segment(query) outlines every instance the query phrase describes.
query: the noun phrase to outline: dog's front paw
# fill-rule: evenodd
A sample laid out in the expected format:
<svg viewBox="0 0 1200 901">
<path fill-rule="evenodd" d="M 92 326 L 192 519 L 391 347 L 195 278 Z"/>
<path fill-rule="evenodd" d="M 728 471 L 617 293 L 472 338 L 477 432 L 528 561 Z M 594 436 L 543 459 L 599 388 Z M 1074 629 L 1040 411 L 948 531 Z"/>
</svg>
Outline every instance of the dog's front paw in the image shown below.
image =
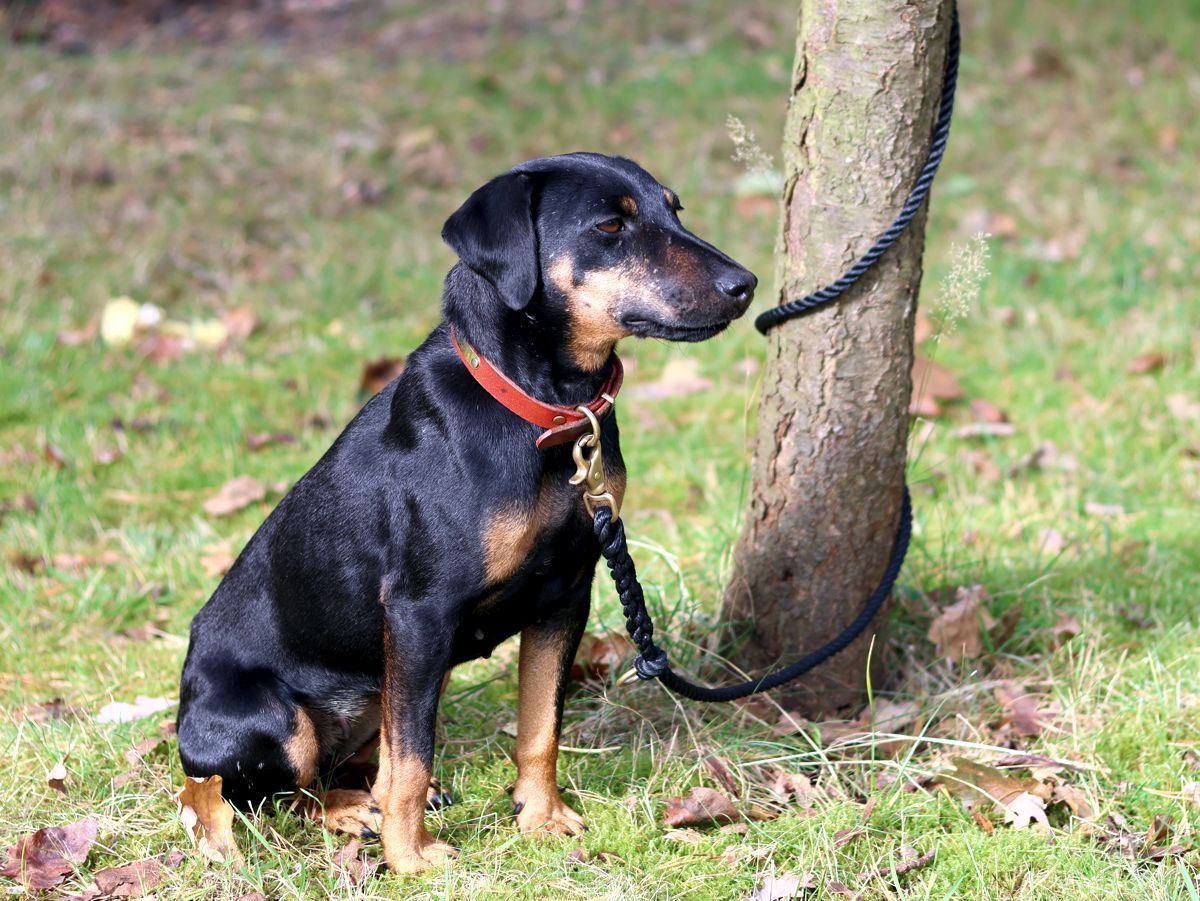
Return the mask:
<svg viewBox="0 0 1200 901">
<path fill-rule="evenodd" d="M 580 815 L 562 801 L 556 789 L 551 793 L 540 793 L 514 794 L 518 828 L 522 833 L 539 835 L 578 836 L 586 829 L 585 821 Z"/>
<path fill-rule="evenodd" d="M 458 849 L 446 843 L 427 838 L 414 846 L 396 849 L 385 846 L 385 857 L 389 870 L 398 874 L 408 875 L 420 873 L 433 867 L 441 865 L 458 856 Z"/>
</svg>

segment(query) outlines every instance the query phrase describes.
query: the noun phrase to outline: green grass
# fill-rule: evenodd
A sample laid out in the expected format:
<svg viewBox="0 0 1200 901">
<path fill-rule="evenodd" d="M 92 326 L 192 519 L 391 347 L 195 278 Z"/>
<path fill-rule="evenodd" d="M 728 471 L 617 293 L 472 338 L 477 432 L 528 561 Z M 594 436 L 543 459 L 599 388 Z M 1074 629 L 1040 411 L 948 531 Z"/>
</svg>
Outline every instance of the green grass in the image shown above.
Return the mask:
<svg viewBox="0 0 1200 901">
<path fill-rule="evenodd" d="M 1172 840 L 1190 846 L 1199 811 L 1180 791 L 1200 778 L 1200 643 L 1194 605 L 1200 590 L 1200 415 L 1171 410 L 1200 402 L 1196 286 L 1200 280 L 1200 128 L 1194 116 L 1200 12 L 1194 2 L 1138 8 L 1106 3 L 966 5 L 966 52 L 955 129 L 930 212 L 924 300 L 932 308 L 955 241 L 992 229 L 992 275 L 971 313 L 927 352 L 954 370 L 970 395 L 999 405 L 1017 426 L 1012 438 L 955 438 L 965 407 L 912 434 L 917 532 L 885 649 L 897 678 L 875 694 L 920 703 L 927 742 L 890 757 L 872 740 L 828 751 L 804 736 L 776 737 L 766 712 L 675 704 L 655 686 L 587 683 L 569 699 L 560 780 L 589 821 L 587 865 L 566 860 L 572 844 L 518 838 L 507 792 L 516 680 L 505 655 L 458 670 L 446 698 L 437 768 L 459 802 L 431 822 L 464 852 L 456 866 L 410 882 L 384 875 L 352 890 L 330 868 L 340 840 L 282 813 L 240 825 L 246 868 L 207 867 L 193 858 L 167 876 L 162 895 L 235 897 L 258 888 L 270 896 L 734 897 L 751 892 L 763 872 L 813 872 L 878 897 L 1198 898 L 1200 882 L 1188 867 L 1110 855 L 1078 820 L 1060 819 L 1052 836 L 997 825 L 991 834 L 937 787 L 900 790 L 956 753 L 991 761 L 1000 711 L 989 686 L 1001 678 L 1036 687 L 1062 707 L 1061 729 L 1024 742 L 1027 750 L 1088 765 L 1067 779 L 1138 833 L 1168 813 Z M 32 494 L 38 509 L 0 515 L 0 844 L 35 828 L 97 815 L 102 835 L 87 872 L 188 845 L 169 795 L 182 776 L 172 746 L 129 777 L 124 752 L 165 717 L 125 726 L 24 721 L 25 707 L 59 696 L 92 714 L 111 699 L 174 696 L 190 618 L 215 586 L 200 564 L 206 548 L 243 544 L 279 495 L 225 520 L 206 517 L 200 501 L 235 474 L 291 484 L 353 416 L 362 363 L 411 349 L 438 320 L 439 283 L 452 258 L 437 238 L 442 220 L 475 184 L 523 157 L 581 148 L 629 154 L 681 192 L 688 225 L 770 280 L 774 213 L 736 202 L 725 114 L 739 115 L 771 150 L 781 130 L 791 53 L 791 9 L 713 4 L 656 9 L 590 6 L 479 34 L 452 27 L 466 7 L 449 3 L 441 35 L 398 57 L 345 46 L 295 53 L 273 44 L 102 53 L 79 59 L 5 46 L 0 66 L 0 501 Z M 665 400 L 622 400 L 630 478 L 626 517 L 666 643 L 679 657 L 711 620 L 746 490 L 748 441 L 765 345 L 747 322 L 705 346 L 628 345 L 631 386 L 654 379 L 670 359 L 695 356 L 713 391 Z M 57 331 L 82 327 L 120 294 L 155 303 L 179 320 L 251 304 L 261 325 L 242 347 L 154 366 L 129 349 L 61 345 Z M 765 772 L 777 765 L 810 775 L 829 795 L 809 816 L 792 809 L 740 836 L 711 831 L 695 846 L 665 839 L 660 799 L 712 781 L 704 754 L 728 757 L 749 801 L 771 803 Z M 993 616 L 1020 614 L 1011 635 L 964 671 L 939 660 L 925 636 L 940 586 L 986 585 Z M 901 844 L 938 852 L 933 864 L 896 880 L 861 883 L 856 873 L 890 863 Z M 119 565 L 25 573 L 8 558 L 117 552 Z M 346 202 L 342 184 L 364 178 L 391 189 L 376 206 Z M 610 586 L 598 581 L 593 630 L 621 626 Z M 1073 463 L 1008 471 L 1046 440 Z M 298 441 L 250 453 L 247 433 L 290 430 Z M 66 799 L 47 788 L 44 774 L 65 754 L 72 779 Z M 833 834 L 862 822 L 866 797 L 877 798 L 865 837 L 836 848 Z M 740 28 L 747 16 L 766 23 L 772 46 L 753 47 Z M 1082 634 L 1056 648 L 1051 629 L 1062 615 L 1078 619 Z M 1160 371 L 1131 375 L 1127 363 L 1147 351 L 1166 355 Z M 124 457 L 97 465 L 92 448 L 125 442 Z M 1042 549 L 1047 529 L 1068 542 L 1060 554 Z M 1088 504 L 1121 505 L 1124 516 L 1095 516 Z M 122 632 L 151 623 L 159 632 L 139 642 Z M 109 187 L 86 177 L 103 164 L 115 174 Z M 60 447 L 69 465 L 48 461 L 43 445 Z M 1004 477 L 977 473 L 984 453 Z M 1057 61 L 1029 76 L 1029 56 Z"/>
</svg>

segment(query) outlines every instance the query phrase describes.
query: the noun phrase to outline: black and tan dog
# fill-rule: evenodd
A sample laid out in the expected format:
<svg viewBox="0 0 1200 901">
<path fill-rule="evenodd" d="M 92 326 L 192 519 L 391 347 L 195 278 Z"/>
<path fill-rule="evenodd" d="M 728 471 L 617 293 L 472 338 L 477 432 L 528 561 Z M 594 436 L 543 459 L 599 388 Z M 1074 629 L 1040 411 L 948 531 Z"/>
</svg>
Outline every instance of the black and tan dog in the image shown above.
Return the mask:
<svg viewBox="0 0 1200 901">
<path fill-rule="evenodd" d="M 542 430 L 496 400 L 472 370 L 477 356 L 509 379 L 522 397 L 572 409 L 611 389 L 617 340 L 631 335 L 695 342 L 717 334 L 747 309 L 757 282 L 751 273 L 680 225 L 677 195 L 629 160 L 582 152 L 525 163 L 478 189 L 446 223 L 442 235 L 461 258 L 444 281 L 444 320 L 409 358 L 403 374 L 371 400 L 261 526 L 194 622 L 182 677 L 178 730 L 180 755 L 189 776 L 223 776 L 226 797 L 243 804 L 311 786 L 334 762 L 380 750 L 373 790 L 340 790 L 323 795 L 320 815 L 333 829 L 379 832 L 392 871 L 415 872 L 456 853 L 426 831 L 437 706 L 450 667 L 490 653 L 503 639 L 520 632 L 516 807 L 520 831 L 577 834 L 584 821 L 561 800 L 556 782 L 557 745 L 566 677 L 588 616 L 590 587 L 600 551 L 578 489 L 567 482 L 577 468 L 568 442 L 535 444 Z M 608 488 L 618 501 L 625 485 L 615 418 L 610 415 L 600 425 Z"/>
</svg>

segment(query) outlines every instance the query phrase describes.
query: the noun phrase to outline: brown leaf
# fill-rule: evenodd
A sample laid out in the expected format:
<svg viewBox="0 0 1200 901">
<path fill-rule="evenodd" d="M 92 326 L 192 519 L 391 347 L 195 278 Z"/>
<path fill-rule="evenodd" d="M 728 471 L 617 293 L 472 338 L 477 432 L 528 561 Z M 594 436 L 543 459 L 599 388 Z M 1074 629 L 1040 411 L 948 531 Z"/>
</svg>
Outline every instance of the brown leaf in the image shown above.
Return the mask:
<svg viewBox="0 0 1200 901">
<path fill-rule="evenodd" d="M 1005 683 L 994 688 L 994 696 L 1003 708 L 1003 721 L 1011 725 L 1018 734 L 1027 737 L 1039 736 L 1047 726 L 1051 725 L 1058 712 L 1056 705 L 1045 708 L 1041 707 L 1039 699 L 1011 683 Z"/>
<path fill-rule="evenodd" d="M 912 394 L 910 406 L 914 405 L 922 398 L 928 398 L 936 402 L 961 400 L 965 395 L 965 391 L 952 372 L 946 367 L 918 355 L 914 358 L 912 370 Z"/>
<path fill-rule="evenodd" d="M 241 510 L 252 504 L 265 498 L 266 490 L 262 482 L 250 476 L 239 476 L 225 483 L 218 492 L 203 503 L 203 510 L 211 516 L 225 516 Z"/>
<path fill-rule="evenodd" d="M 998 407 L 988 401 L 981 399 L 971 400 L 970 407 L 972 418 L 977 422 L 997 424 L 1009 422 L 1008 415 Z"/>
<path fill-rule="evenodd" d="M 1006 821 L 1018 830 L 1026 828 L 1035 822 L 1047 829 L 1051 828 L 1045 813 L 1046 803 L 1044 799 L 1029 792 L 1023 792 L 1004 804 Z"/>
<path fill-rule="evenodd" d="M 161 748 L 165 747 L 166 738 L 161 736 L 144 739 L 125 751 L 123 756 L 130 765 L 137 766 Z"/>
<path fill-rule="evenodd" d="M 1060 614 L 1053 628 L 1054 647 L 1059 648 L 1081 633 L 1082 629 L 1081 625 L 1076 617 L 1065 614 Z"/>
<path fill-rule="evenodd" d="M 236 899 L 236 901 L 270 901 L 262 892 L 253 891 L 243 895 Z"/>
<path fill-rule="evenodd" d="M 365 396 L 374 396 L 403 372 L 405 362 L 404 358 L 381 357 L 364 365 L 360 383 L 360 393 Z"/>
<path fill-rule="evenodd" d="M 809 779 L 802 774 L 779 771 L 770 785 L 771 791 L 785 801 L 793 799 L 803 807 L 811 807 L 821 796 L 820 791 L 814 787 Z"/>
<path fill-rule="evenodd" d="M 44 890 L 58 886 L 85 861 L 97 835 L 98 827 L 96 819 L 89 818 L 61 827 L 47 827 L 24 837 L 7 851 L 7 861 L 0 875 L 21 881 L 28 889 Z"/>
<path fill-rule="evenodd" d="M 950 759 L 955 769 L 939 774 L 934 781 L 944 785 L 951 794 L 971 800 L 985 799 L 1005 809 L 1020 795 L 1028 793 L 1044 798 L 1049 796 L 1050 788 L 1034 779 L 1011 776 L 993 767 L 957 756 Z"/>
<path fill-rule="evenodd" d="M 206 778 L 186 777 L 184 786 L 175 796 L 179 807 L 180 817 L 195 846 L 204 857 L 215 862 L 222 863 L 231 858 L 240 862 L 241 858 L 233 831 L 234 809 L 222 796 L 222 780 L 220 776 L 213 775 Z"/>
<path fill-rule="evenodd" d="M 818 880 L 816 874 L 812 872 L 801 874 L 788 874 L 780 875 L 770 874 L 764 875 L 755 892 L 742 901 L 785 901 L 799 897 L 800 892 L 818 888 Z"/>
<path fill-rule="evenodd" d="M 44 569 L 44 560 L 39 556 L 12 549 L 5 551 L 5 556 L 10 566 L 17 570 L 31 575 L 35 575 Z"/>
<path fill-rule="evenodd" d="M 54 790 L 66 796 L 67 792 L 66 784 L 68 777 L 68 773 L 65 764 L 67 758 L 63 756 L 55 765 L 47 775 L 47 782 L 49 787 Z"/>
<path fill-rule="evenodd" d="M 1160 352 L 1148 352 L 1133 358 L 1127 365 L 1127 371 L 1134 374 L 1148 374 L 1160 370 L 1166 364 L 1166 356 Z"/>
<path fill-rule="evenodd" d="M 697 830 L 690 828 L 685 828 L 681 829 L 673 829 L 666 831 L 662 836 L 666 840 L 683 844 L 696 845 L 705 842 L 705 836 Z"/>
<path fill-rule="evenodd" d="M 227 332 L 227 343 L 242 342 L 252 334 L 257 325 L 257 315 L 252 305 L 244 305 L 222 313 L 220 318 Z"/>
<path fill-rule="evenodd" d="M 203 550 L 200 562 L 206 577 L 212 579 L 224 575 L 232 566 L 235 561 L 235 557 L 228 546 L 218 546 Z"/>
<path fill-rule="evenodd" d="M 98 723 L 124 723 L 146 718 L 169 708 L 174 705 L 175 701 L 163 698 L 153 698 L 139 695 L 133 703 L 123 702 L 112 702 L 104 706 L 93 719 Z"/>
<path fill-rule="evenodd" d="M 352 885 L 357 886 L 362 884 L 376 872 L 380 866 L 380 861 L 367 855 L 358 839 L 352 839 L 349 843 L 339 850 L 333 857 L 334 871 L 345 877 Z"/>
<path fill-rule="evenodd" d="M 735 798 L 739 797 L 740 793 L 738 781 L 733 774 L 727 759 L 714 755 L 707 755 L 703 762 L 721 785 L 729 794 Z"/>
<path fill-rule="evenodd" d="M 275 432 L 257 432 L 249 433 L 246 437 L 246 444 L 249 450 L 256 452 L 275 444 L 291 445 L 295 443 L 297 439 L 291 432 L 283 431 Z"/>
<path fill-rule="evenodd" d="M 1089 821 L 1094 815 L 1094 811 L 1090 803 L 1082 791 L 1076 787 L 1065 783 L 1054 786 L 1050 801 L 1066 804 L 1073 814 L 1080 819 Z"/>
<path fill-rule="evenodd" d="M 77 719 L 87 716 L 86 710 L 68 703 L 62 697 L 57 697 L 48 701 L 36 703 L 28 706 L 23 710 L 23 718 L 29 722 L 40 723 Z"/>
<path fill-rule="evenodd" d="M 865 828 L 859 826 L 846 829 L 835 832 L 833 838 L 833 847 L 840 848 L 865 836 L 867 832 Z"/>
<path fill-rule="evenodd" d="M 957 602 L 945 608 L 931 624 L 928 631 L 928 639 L 936 645 L 938 654 L 951 661 L 981 656 L 984 648 L 980 629 L 991 629 L 995 623 L 984 605 L 991 598 L 981 586 L 976 585 L 969 588 L 958 588 L 956 592 Z"/>
<path fill-rule="evenodd" d="M 567 860 L 575 864 L 586 864 L 590 859 L 590 853 L 584 848 L 576 847 L 565 856 Z"/>
<path fill-rule="evenodd" d="M 585 633 L 580 642 L 570 673 L 570 678 L 575 681 L 593 679 L 602 681 L 607 679 L 636 655 L 636 648 L 625 634 L 616 630 L 611 630 L 602 634 Z"/>
<path fill-rule="evenodd" d="M 162 866 L 159 860 L 154 858 L 146 858 L 124 866 L 101 870 L 94 874 L 95 883 L 105 898 L 139 898 L 151 891 L 162 879 Z"/>
<path fill-rule="evenodd" d="M 826 881 L 825 890 L 830 895 L 846 897 L 856 899 L 860 896 L 844 884 L 838 881 Z"/>
<path fill-rule="evenodd" d="M 665 800 L 666 810 L 664 816 L 665 825 L 671 827 L 693 826 L 732 822 L 739 820 L 741 816 L 730 800 L 718 791 L 703 786 L 691 789 L 686 798 L 672 797 Z"/>
</svg>

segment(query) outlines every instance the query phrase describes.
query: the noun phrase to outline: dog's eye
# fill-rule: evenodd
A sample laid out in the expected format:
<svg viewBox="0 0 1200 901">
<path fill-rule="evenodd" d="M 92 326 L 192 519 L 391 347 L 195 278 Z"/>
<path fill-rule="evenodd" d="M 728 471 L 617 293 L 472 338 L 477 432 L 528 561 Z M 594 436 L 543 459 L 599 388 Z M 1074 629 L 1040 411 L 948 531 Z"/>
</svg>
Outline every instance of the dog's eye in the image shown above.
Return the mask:
<svg viewBox="0 0 1200 901">
<path fill-rule="evenodd" d="M 598 223 L 594 228 L 606 234 L 616 234 L 624 229 L 624 221 L 618 217 Z"/>
</svg>

